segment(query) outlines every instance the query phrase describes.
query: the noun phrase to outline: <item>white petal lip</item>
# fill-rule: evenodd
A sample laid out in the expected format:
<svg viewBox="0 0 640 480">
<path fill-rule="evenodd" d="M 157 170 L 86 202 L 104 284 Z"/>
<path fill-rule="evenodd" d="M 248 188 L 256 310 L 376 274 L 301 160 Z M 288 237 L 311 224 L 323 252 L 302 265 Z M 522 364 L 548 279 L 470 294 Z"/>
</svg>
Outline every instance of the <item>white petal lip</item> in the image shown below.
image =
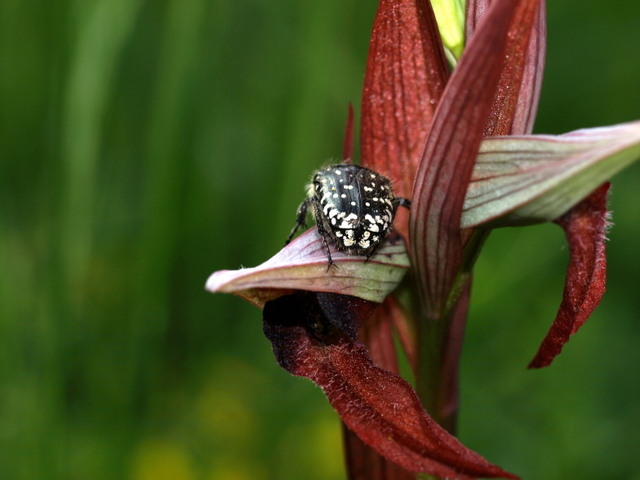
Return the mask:
<svg viewBox="0 0 640 480">
<path fill-rule="evenodd" d="M 462 229 L 485 224 L 490 227 L 539 223 L 556 219 L 614 175 L 640 158 L 640 121 L 612 126 L 578 130 L 560 136 L 538 135 L 499 137 L 488 138 L 483 142 L 467 193 L 461 224 Z"/>
<path fill-rule="evenodd" d="M 339 293 L 356 296 L 368 300 L 380 303 L 392 291 L 397 287 L 409 267 L 409 260 L 404 242 L 398 238 L 385 240 L 371 258 L 365 262 L 363 257 L 345 255 L 332 249 L 332 257 L 338 268 L 328 268 L 327 256 L 317 231 L 314 227 L 301 235 L 270 259 L 257 267 L 231 271 L 225 270 L 216 272 L 209 277 L 205 287 L 208 291 L 233 293 L 262 308 L 265 302 L 296 290 L 304 290 Z"/>
</svg>

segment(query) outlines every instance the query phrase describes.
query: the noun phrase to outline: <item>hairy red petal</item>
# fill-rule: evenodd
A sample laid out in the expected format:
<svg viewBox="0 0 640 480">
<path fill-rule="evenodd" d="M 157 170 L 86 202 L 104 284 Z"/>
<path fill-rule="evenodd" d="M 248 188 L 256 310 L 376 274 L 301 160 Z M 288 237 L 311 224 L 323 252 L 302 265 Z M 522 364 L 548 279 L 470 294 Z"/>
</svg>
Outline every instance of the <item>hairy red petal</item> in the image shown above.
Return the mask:
<svg viewBox="0 0 640 480">
<path fill-rule="evenodd" d="M 570 248 L 570 262 L 568 266 L 562 302 L 556 318 L 528 368 L 539 368 L 548 366 L 561 351 L 564 345 L 586 320 L 599 303 L 605 291 L 606 273 L 605 234 L 609 224 L 608 220 L 607 201 L 610 184 L 608 181 L 555 222 L 564 229 Z"/>
<path fill-rule="evenodd" d="M 418 271 L 421 293 L 429 316 L 439 319 L 462 263 L 463 253 L 460 231 L 460 220 L 465 196 L 486 123 L 492 108 L 505 57 L 515 39 L 508 34 L 522 27 L 525 31 L 529 30 L 538 8 L 538 0 L 505 0 L 495 2 L 484 17 L 466 49 L 447 86 L 435 116 L 416 177 L 410 223 L 410 247 L 412 263 Z"/>
<path fill-rule="evenodd" d="M 366 347 L 372 359 L 376 365 L 388 371 L 398 374 L 399 368 L 392 326 L 405 326 L 404 331 L 399 333 L 399 338 L 415 372 L 417 368 L 415 354 L 415 338 L 409 338 L 407 322 L 400 308 L 390 294 L 359 331 L 359 339 Z M 345 456 L 350 480 L 415 480 L 415 474 L 404 469 L 379 454 L 371 447 L 366 444 L 351 430 L 343 424 L 343 435 L 345 450 Z"/>
<path fill-rule="evenodd" d="M 415 173 L 423 145 L 436 108 L 448 78 L 448 68 L 434 15 L 428 0 L 381 0 L 374 23 L 369 52 L 362 101 L 361 144 L 361 164 L 392 178 L 397 195 L 407 197 L 411 193 Z"/>
<path fill-rule="evenodd" d="M 364 442 L 378 453 L 409 471 L 424 472 L 444 478 L 470 479 L 486 477 L 516 478 L 465 447 L 429 417 L 410 385 L 398 375 L 380 368 L 371 360 L 365 347 L 355 340 L 355 333 L 361 318 L 369 312 L 360 313 L 369 308 L 362 300 L 331 294 L 302 292 L 267 302 L 264 311 L 264 332 L 271 342 L 278 363 L 292 374 L 306 377 L 321 387 L 345 424 Z"/>
<path fill-rule="evenodd" d="M 380 455 L 372 448 L 366 444 L 351 430 L 342 422 L 345 457 L 349 480 L 416 480 L 416 474 L 404 469 L 397 464 Z"/>
</svg>

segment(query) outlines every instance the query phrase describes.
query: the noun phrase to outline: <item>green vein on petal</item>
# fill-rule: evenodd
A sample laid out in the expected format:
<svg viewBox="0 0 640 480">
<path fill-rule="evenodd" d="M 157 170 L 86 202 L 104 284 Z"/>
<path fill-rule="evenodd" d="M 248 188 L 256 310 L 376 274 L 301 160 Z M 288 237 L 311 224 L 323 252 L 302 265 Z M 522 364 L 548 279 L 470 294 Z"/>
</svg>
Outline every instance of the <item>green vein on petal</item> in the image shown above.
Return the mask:
<svg viewBox="0 0 640 480">
<path fill-rule="evenodd" d="M 612 126 L 579 130 L 558 136 L 542 135 L 492 137 L 483 141 L 467 193 L 461 223 L 462 228 L 484 225 L 490 227 L 513 226 L 540 223 L 553 220 L 559 217 L 614 175 L 640 158 L 640 121 Z"/>
<path fill-rule="evenodd" d="M 328 269 L 328 260 L 316 228 L 313 228 L 301 235 L 266 262 L 256 267 L 230 271 L 226 270 L 216 272 L 209 277 L 206 284 L 206 289 L 214 293 L 219 292 L 231 293 L 241 297 L 261 308 L 269 301 L 296 290 L 303 290 L 344 294 L 379 303 L 397 287 L 409 268 L 409 260 L 405 244 L 399 235 L 392 235 L 385 240 L 369 260 L 359 256 L 351 256 L 332 250 L 332 258 L 338 268 L 332 267 Z"/>
</svg>

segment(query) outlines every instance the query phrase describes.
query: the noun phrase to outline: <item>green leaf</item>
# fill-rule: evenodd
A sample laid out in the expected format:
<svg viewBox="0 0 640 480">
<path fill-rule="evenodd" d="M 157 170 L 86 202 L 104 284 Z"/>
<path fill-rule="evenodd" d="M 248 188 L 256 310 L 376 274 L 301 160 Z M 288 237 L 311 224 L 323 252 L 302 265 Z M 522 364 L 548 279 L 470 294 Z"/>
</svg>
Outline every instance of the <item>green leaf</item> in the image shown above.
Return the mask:
<svg viewBox="0 0 640 480">
<path fill-rule="evenodd" d="M 612 126 L 579 130 L 558 136 L 544 135 L 493 137 L 483 141 L 467 193 L 461 223 L 462 228 L 484 225 L 492 228 L 540 223 L 557 219 L 611 177 L 640 158 L 640 121 Z"/>
</svg>

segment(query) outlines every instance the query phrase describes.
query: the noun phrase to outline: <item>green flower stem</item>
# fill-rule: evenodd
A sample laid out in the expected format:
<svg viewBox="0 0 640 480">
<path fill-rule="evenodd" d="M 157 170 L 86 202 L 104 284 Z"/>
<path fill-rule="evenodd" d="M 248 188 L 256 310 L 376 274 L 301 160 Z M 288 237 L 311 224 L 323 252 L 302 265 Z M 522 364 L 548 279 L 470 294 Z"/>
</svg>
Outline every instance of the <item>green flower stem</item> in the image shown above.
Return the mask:
<svg viewBox="0 0 640 480">
<path fill-rule="evenodd" d="M 452 289 L 444 310 L 438 319 L 420 315 L 418 323 L 418 373 L 416 381 L 417 392 L 430 416 L 449 432 L 455 435 L 457 424 L 458 398 L 458 378 L 460 355 L 468 310 L 472 268 L 490 231 L 478 229 L 469 232 L 466 240 L 463 264 Z"/>
</svg>

